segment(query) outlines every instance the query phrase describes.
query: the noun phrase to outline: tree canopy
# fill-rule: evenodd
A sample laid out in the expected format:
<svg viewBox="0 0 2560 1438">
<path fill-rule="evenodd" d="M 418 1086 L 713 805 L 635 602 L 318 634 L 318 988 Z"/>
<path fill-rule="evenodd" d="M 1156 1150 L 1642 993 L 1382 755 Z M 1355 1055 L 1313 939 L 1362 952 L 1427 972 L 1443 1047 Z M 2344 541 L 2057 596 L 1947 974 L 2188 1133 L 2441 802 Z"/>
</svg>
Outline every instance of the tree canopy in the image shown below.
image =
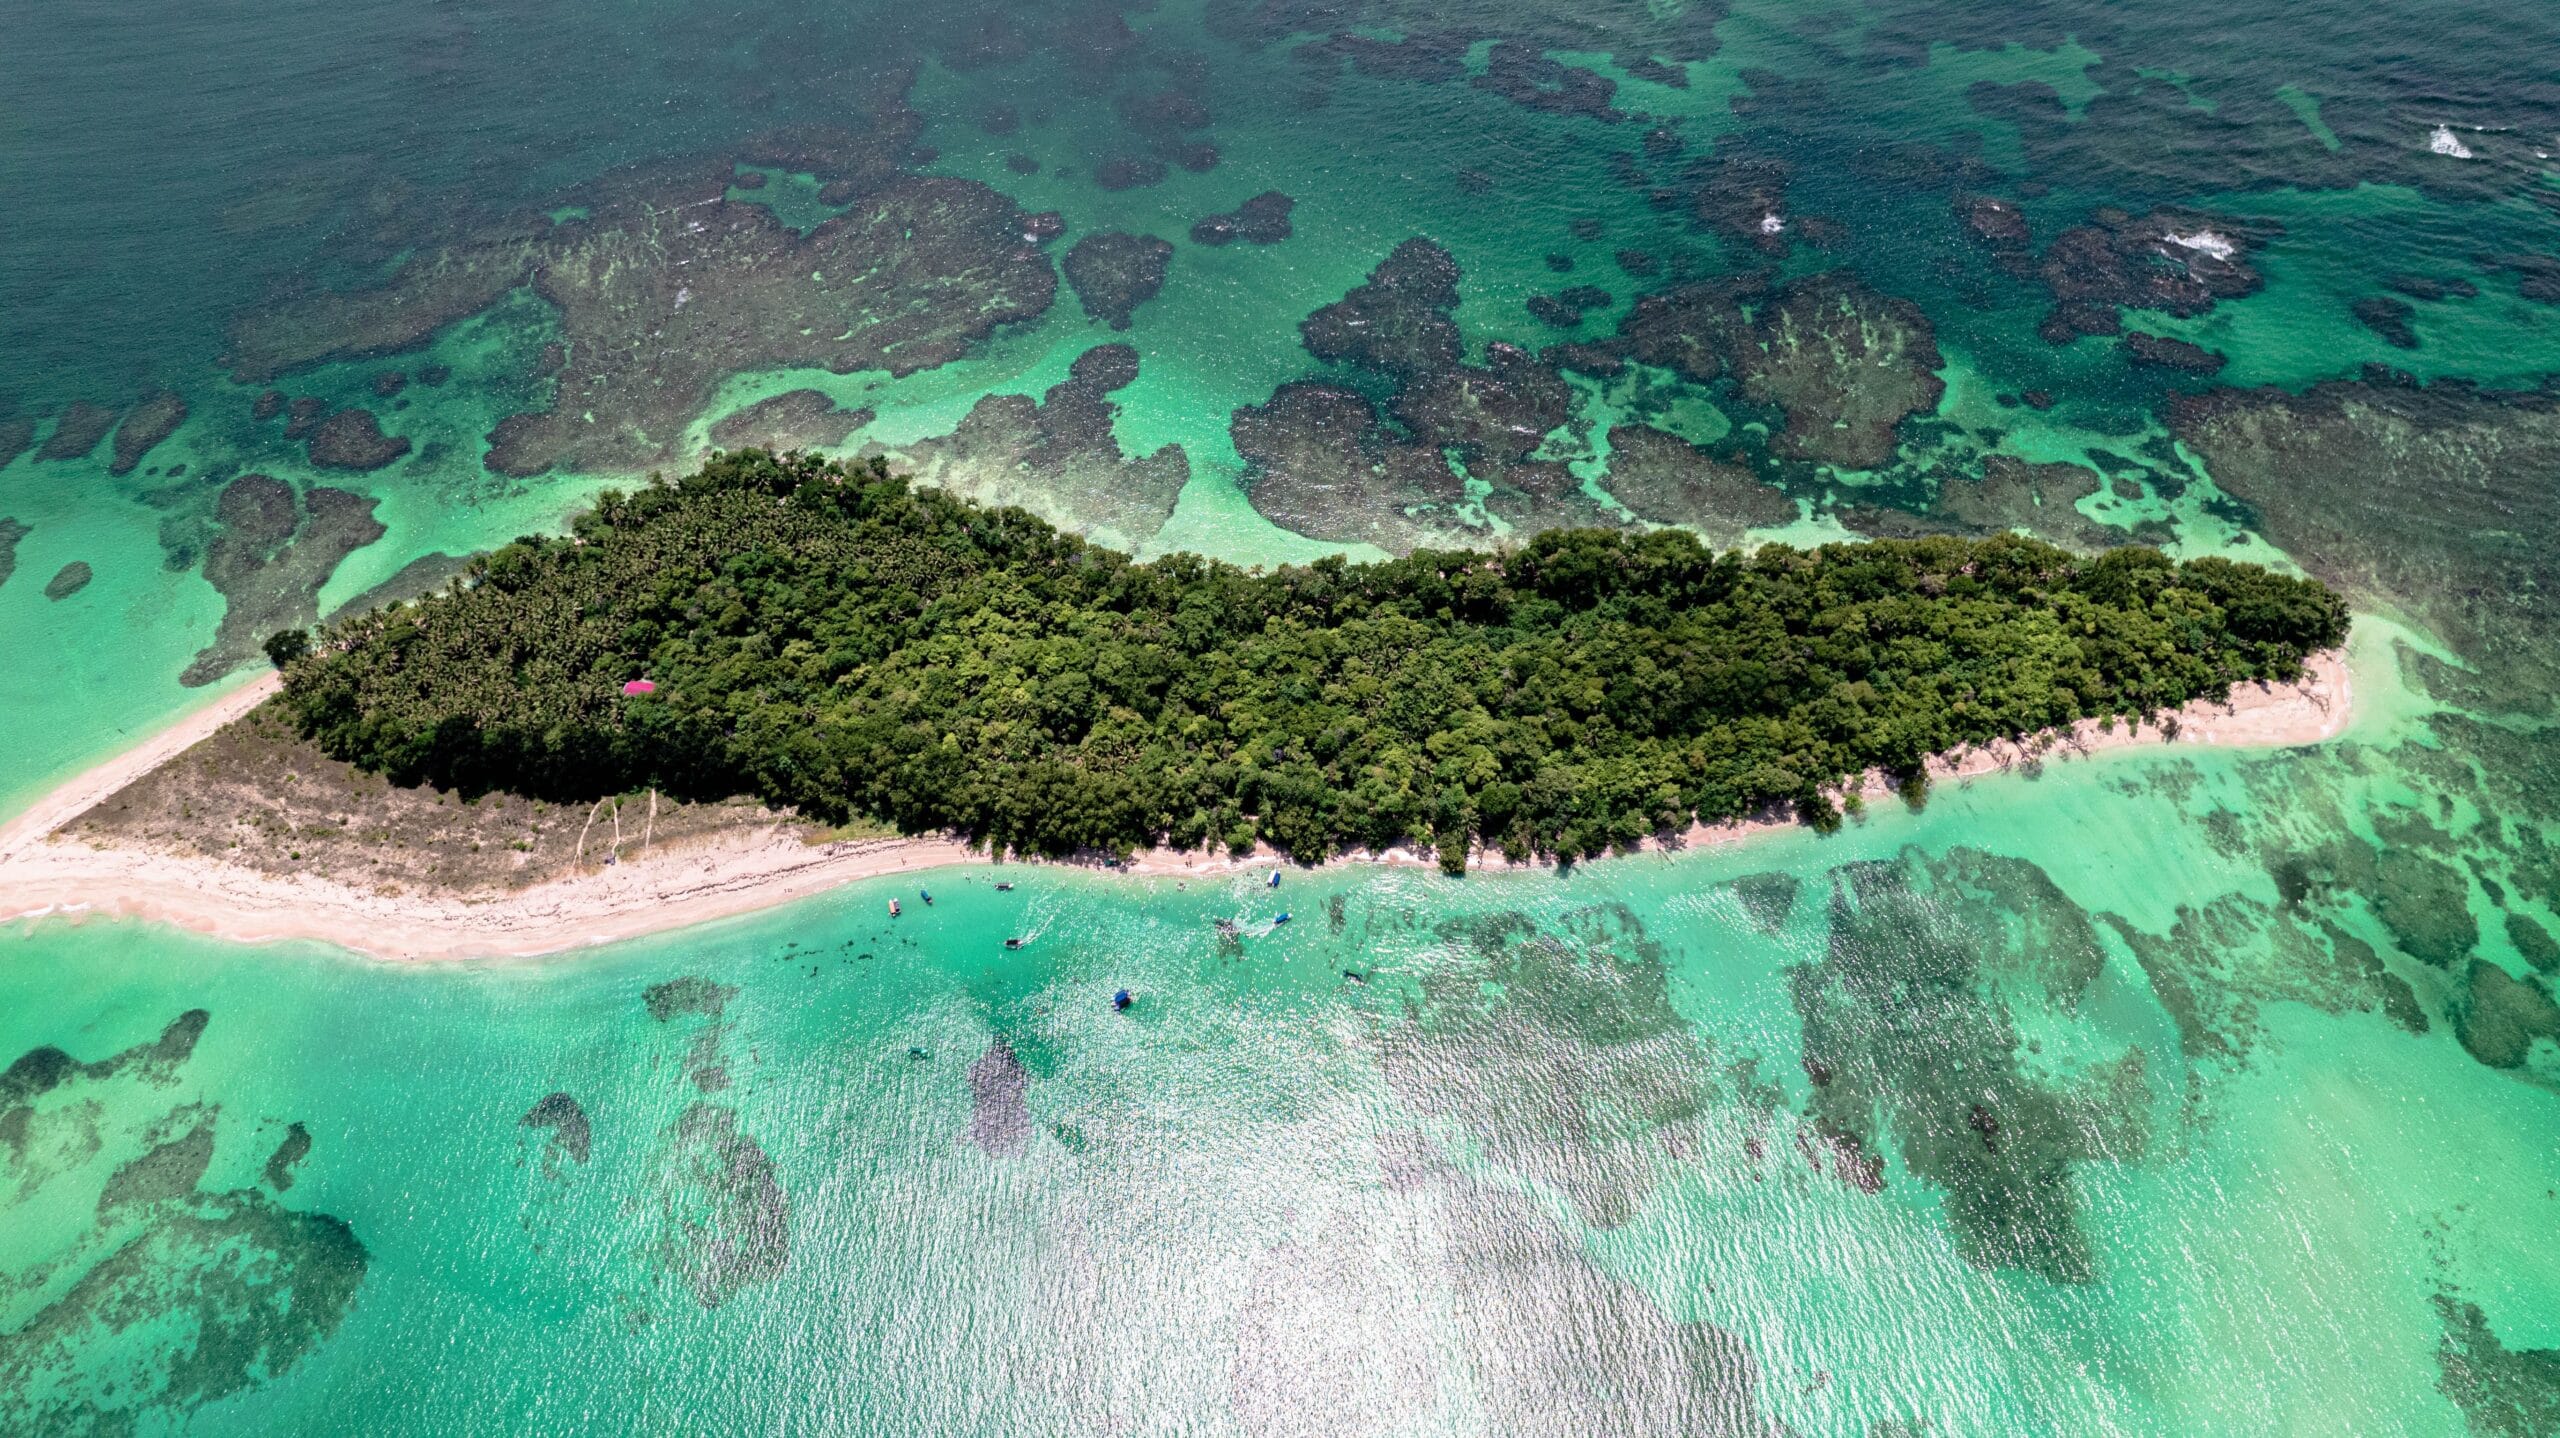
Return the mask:
<svg viewBox="0 0 2560 1438">
<path fill-rule="evenodd" d="M 2319 583 L 2213 558 L 2178 563 L 2142 547 L 2083 557 L 2021 536 L 1866 542 L 1717 554 L 1684 531 L 1550 530 L 1500 552 L 1428 551 L 1369 565 L 1330 559 L 1261 573 L 1181 553 L 1142 563 L 1066 534 L 1022 510 L 986 508 L 868 467 L 750 451 L 718 457 L 690 477 L 605 496 L 561 538 L 523 538 L 479 559 L 445 592 L 269 644 L 286 673 L 282 704 L 322 750 L 397 779 L 576 801 L 653 786 L 694 798 L 746 793 L 832 821 L 860 816 L 1030 854 L 1267 841 L 1299 860 L 1404 841 L 1435 847 L 1454 872 L 1474 843 L 1565 860 L 1631 846 L 1648 835 L 1791 803 L 1822 823 L 1842 782 L 1873 768 L 1914 776 L 1929 755 L 2105 715 L 2152 714 L 2252 679 L 2288 679 L 2347 631 L 2344 603 Z"/>
</svg>

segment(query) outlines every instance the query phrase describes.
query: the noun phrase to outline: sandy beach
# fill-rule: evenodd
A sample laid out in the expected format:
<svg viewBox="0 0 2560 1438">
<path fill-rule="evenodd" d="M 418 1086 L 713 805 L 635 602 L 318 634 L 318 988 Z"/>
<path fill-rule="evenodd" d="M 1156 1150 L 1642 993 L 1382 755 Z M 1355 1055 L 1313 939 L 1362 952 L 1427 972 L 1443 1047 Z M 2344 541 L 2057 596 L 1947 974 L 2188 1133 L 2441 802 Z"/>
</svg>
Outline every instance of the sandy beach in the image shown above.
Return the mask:
<svg viewBox="0 0 2560 1438">
<path fill-rule="evenodd" d="M 994 860 L 954 840 L 928 838 L 809 842 L 805 827 L 789 821 L 626 857 L 609 866 L 509 893 L 477 896 L 374 892 L 318 873 L 275 875 L 205 857 L 67 841 L 55 831 L 253 709 L 275 689 L 271 677 L 244 687 L 62 786 L 0 829 L 0 918 L 53 921 L 90 914 L 136 917 L 244 944 L 309 939 L 385 960 L 411 961 L 532 956 L 615 942 L 769 908 L 871 877 Z M 2313 656 L 2305 680 L 2289 686 L 2244 686 L 2227 703 L 2194 703 L 2178 713 L 2174 739 L 2157 726 L 2102 729 L 2093 721 L 2022 745 L 1998 744 L 1932 761 L 1932 778 L 1954 782 L 2135 745 L 2167 742 L 2233 747 L 2291 747 L 2332 739 L 2350 722 L 2353 678 L 2342 650 Z M 1136 856 L 1118 872 L 1157 877 L 1211 876 L 1274 862 L 1275 856 L 1155 850 Z M 1712 849 L 1794 826 L 1794 820 L 1775 818 L 1694 828 L 1656 850 Z M 1338 859 L 1343 863 L 1432 864 L 1425 856 L 1399 849 Z M 1882 775 L 1870 775 L 1862 792 L 1873 801 L 1892 793 Z M 1491 871 L 1508 867 L 1498 854 L 1479 854 L 1470 866 Z"/>
</svg>

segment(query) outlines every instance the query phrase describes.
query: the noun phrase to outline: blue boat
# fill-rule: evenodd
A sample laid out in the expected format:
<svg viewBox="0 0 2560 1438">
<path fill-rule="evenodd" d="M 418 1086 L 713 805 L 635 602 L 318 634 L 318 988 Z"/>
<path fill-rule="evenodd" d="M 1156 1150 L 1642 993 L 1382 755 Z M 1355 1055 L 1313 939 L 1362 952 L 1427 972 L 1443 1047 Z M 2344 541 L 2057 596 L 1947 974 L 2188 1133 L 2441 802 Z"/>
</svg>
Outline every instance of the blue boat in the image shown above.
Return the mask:
<svg viewBox="0 0 2560 1438">
<path fill-rule="evenodd" d="M 1291 915 L 1284 911 L 1279 914 L 1273 921 L 1274 928 L 1291 922 Z"/>
<path fill-rule="evenodd" d="M 1269 887 L 1275 889 L 1279 887 L 1281 882 L 1281 872 L 1276 870 L 1270 875 Z"/>
<path fill-rule="evenodd" d="M 1125 1011 L 1133 1001 L 1130 992 L 1124 988 L 1115 993 L 1112 1002 L 1115 1011 Z"/>
</svg>

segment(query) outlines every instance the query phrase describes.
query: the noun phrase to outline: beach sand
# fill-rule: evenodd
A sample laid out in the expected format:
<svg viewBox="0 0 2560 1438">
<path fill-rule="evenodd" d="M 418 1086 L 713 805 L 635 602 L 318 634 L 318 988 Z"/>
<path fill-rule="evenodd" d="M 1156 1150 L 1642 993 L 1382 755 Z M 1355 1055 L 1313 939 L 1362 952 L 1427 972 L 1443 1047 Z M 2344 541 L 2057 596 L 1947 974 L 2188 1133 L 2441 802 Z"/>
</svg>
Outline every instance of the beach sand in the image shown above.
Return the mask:
<svg viewBox="0 0 2560 1438">
<path fill-rule="evenodd" d="M 533 956 L 630 939 L 790 903 L 860 879 L 993 860 L 951 838 L 810 841 L 808 826 L 786 819 L 619 858 L 611 865 L 512 891 L 469 894 L 370 890 L 321 873 L 272 874 L 198 854 L 81 843 L 56 831 L 262 703 L 275 687 L 273 676 L 238 691 L 50 793 L 0 831 L 0 917 L 52 921 L 92 914 L 142 918 L 233 941 L 312 940 L 389 961 Z M 2349 723 L 2355 686 L 2344 652 L 2315 655 L 2298 684 L 2242 686 L 2227 703 L 2196 703 L 2178 712 L 2174 739 L 2158 726 L 2084 724 L 2022 744 L 1991 745 L 1931 762 L 1933 780 L 1957 782 L 2134 745 L 2167 742 L 2235 747 L 2293 747 L 2332 739 Z M 1213 876 L 1278 861 L 1276 854 L 1154 850 L 1134 856 L 1114 872 L 1143 877 Z M 1648 851 L 1709 850 L 1796 825 L 1793 818 L 1698 826 Z M 1336 862 L 1434 865 L 1429 856 L 1394 848 Z M 1891 797 L 1891 785 L 1871 774 L 1860 792 L 1874 802 Z M 1509 866 L 1498 854 L 1479 854 L 1470 868 L 1496 871 Z"/>
</svg>

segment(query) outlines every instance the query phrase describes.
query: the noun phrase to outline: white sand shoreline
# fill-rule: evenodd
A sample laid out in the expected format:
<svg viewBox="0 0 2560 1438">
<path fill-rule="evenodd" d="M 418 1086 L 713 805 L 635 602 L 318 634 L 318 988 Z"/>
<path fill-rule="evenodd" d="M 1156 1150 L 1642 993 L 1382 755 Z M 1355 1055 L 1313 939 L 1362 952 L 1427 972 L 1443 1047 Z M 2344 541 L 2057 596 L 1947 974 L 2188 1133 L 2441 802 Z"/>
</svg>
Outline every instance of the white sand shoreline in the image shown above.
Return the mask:
<svg viewBox="0 0 2560 1438">
<path fill-rule="evenodd" d="M 869 878 L 994 860 L 949 838 L 807 842 L 791 823 L 631 858 L 608 868 L 507 893 L 468 896 L 376 893 L 318 874 L 272 875 L 215 859 L 81 844 L 56 837 L 55 830 L 253 708 L 275 689 L 271 676 L 241 689 L 56 789 L 0 830 L 0 919 L 58 920 L 93 914 L 149 920 L 238 943 L 312 940 L 371 957 L 399 961 L 526 957 L 618 942 L 775 907 Z M 2343 651 L 2315 655 L 2301 684 L 2245 687 L 2224 704 L 2191 704 L 2179 713 L 2175 743 L 2258 748 L 2295 747 L 2335 738 L 2351 720 L 2354 684 Z M 2025 746 L 2002 744 L 1931 762 L 1932 778 L 1953 781 L 2167 739 L 2160 728 L 2084 724 Z M 1136 856 L 1116 871 L 1144 877 L 1210 877 L 1276 861 L 1267 850 L 1239 859 L 1220 851 L 1185 853 L 1159 849 Z M 1673 843 L 1647 850 L 1705 851 L 1798 826 L 1790 818 L 1693 827 Z M 1402 848 L 1334 862 L 1433 865 L 1432 860 Z M 1880 801 L 1892 792 L 1881 776 L 1870 775 L 1861 793 Z M 1470 868 L 1497 871 L 1510 867 L 1497 855 L 1478 855 Z"/>
</svg>

